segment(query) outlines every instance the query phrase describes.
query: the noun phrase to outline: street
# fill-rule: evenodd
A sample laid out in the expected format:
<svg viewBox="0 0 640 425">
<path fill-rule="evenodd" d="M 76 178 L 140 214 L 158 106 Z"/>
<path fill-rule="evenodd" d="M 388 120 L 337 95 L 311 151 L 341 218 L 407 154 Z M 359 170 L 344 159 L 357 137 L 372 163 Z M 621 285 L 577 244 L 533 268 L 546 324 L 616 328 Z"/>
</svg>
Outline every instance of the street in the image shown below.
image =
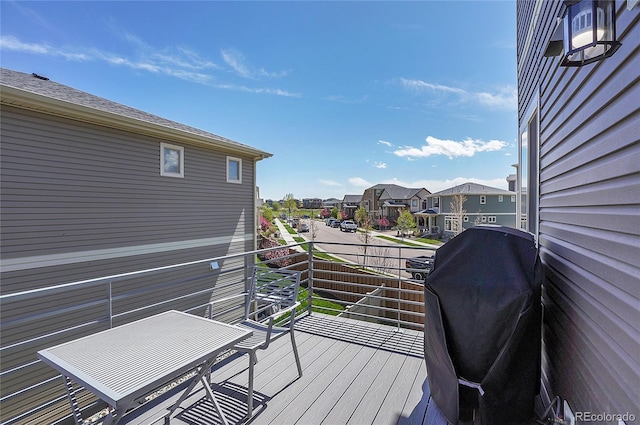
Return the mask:
<svg viewBox="0 0 640 425">
<path fill-rule="evenodd" d="M 349 261 L 362 264 L 365 256 L 365 236 L 360 232 L 343 232 L 338 228 L 327 226 L 323 220 L 308 220 L 311 231 L 300 234 L 310 241 L 315 235 L 315 241 L 319 241 L 315 246 L 333 255 Z M 431 256 L 436 251 L 430 248 L 413 247 L 374 236 L 379 233 L 371 234 L 366 249 L 367 265 L 382 269 L 387 273 L 396 275 L 400 269 L 403 277 L 410 277 L 410 273 L 404 271 L 406 258 L 424 255 Z M 395 235 L 394 231 L 386 231 L 390 236 Z"/>
</svg>

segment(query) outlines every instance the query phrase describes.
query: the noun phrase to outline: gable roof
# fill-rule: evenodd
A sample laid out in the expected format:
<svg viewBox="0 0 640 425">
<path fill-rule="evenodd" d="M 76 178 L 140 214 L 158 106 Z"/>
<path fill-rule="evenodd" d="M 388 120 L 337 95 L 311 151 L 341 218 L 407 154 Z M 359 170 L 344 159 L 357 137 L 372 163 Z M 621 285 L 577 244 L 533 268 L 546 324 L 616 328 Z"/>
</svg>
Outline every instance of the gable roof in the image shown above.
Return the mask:
<svg viewBox="0 0 640 425">
<path fill-rule="evenodd" d="M 352 203 L 360 203 L 362 198 L 362 195 L 344 195 L 342 202 L 351 204 Z"/>
<path fill-rule="evenodd" d="M 390 187 L 385 188 L 383 192 L 380 196 L 380 199 L 404 200 L 408 200 L 418 195 L 420 191 L 424 190 L 428 195 L 430 192 L 423 188 L 407 188 L 399 186 L 393 185 Z M 387 196 L 385 198 L 385 192 Z"/>
<path fill-rule="evenodd" d="M 393 187 L 401 188 L 402 187 L 394 184 L 377 184 L 373 186 L 366 189 L 364 190 L 379 189 L 383 189 L 383 190 L 388 188 Z"/>
<path fill-rule="evenodd" d="M 515 192 L 510 191 L 492 187 L 476 183 L 468 182 L 433 194 L 430 196 L 441 196 L 463 194 L 472 194 L 485 195 L 489 194 L 496 195 L 515 195 Z"/>
<path fill-rule="evenodd" d="M 235 152 L 257 159 L 272 157 L 272 154 L 193 127 L 182 124 L 130 107 L 60 84 L 35 74 L 28 74 L 3 68 L 0 68 L 0 102 L 3 104 L 119 129 L 178 142 L 195 143 L 206 145 L 231 152 Z"/>
</svg>

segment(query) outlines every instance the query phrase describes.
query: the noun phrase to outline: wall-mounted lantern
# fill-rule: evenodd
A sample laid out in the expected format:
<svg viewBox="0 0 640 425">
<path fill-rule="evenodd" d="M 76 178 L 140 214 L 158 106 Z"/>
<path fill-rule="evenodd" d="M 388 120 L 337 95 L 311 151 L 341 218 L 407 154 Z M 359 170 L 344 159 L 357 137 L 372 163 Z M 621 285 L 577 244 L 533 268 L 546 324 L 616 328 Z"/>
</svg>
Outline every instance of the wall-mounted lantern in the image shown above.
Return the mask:
<svg viewBox="0 0 640 425">
<path fill-rule="evenodd" d="M 562 53 L 563 58 L 560 66 L 582 66 L 612 56 L 621 45 L 616 39 L 615 4 L 614 0 L 565 0 L 562 19 L 555 32 L 545 52 L 545 56 L 556 56 Z"/>
</svg>

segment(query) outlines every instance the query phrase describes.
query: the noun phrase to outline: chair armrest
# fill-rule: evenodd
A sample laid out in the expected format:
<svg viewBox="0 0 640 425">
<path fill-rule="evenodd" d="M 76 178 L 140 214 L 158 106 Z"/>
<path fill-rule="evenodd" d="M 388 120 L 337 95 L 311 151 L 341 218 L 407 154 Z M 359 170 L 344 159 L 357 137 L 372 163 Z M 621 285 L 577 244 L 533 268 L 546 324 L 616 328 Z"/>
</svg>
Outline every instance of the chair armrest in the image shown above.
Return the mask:
<svg viewBox="0 0 640 425">
<path fill-rule="evenodd" d="M 269 341 L 274 321 L 278 318 L 288 313 L 291 313 L 291 318 L 289 322 L 289 329 L 293 329 L 295 318 L 296 309 L 300 304 L 300 302 L 296 302 L 295 304 L 291 306 L 277 312 L 273 314 L 268 317 L 268 330 L 267 339 Z"/>
</svg>

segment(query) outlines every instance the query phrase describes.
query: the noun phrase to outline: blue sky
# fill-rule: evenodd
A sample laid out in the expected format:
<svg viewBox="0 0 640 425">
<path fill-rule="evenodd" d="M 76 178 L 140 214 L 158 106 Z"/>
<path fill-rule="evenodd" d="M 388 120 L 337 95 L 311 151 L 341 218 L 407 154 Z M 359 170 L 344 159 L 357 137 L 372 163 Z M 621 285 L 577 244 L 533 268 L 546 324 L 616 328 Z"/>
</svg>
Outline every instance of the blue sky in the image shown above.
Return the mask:
<svg viewBox="0 0 640 425">
<path fill-rule="evenodd" d="M 510 165 L 517 162 L 517 117 L 515 28 L 515 1 L 332 2 L 146 2 L 30 2 L 0 1 L 1 23 L 0 63 L 4 68 L 47 76 L 54 81 L 270 152 L 274 157 L 258 162 L 258 182 L 262 198 L 280 199 L 290 192 L 296 197 L 342 198 L 346 194 L 361 194 L 366 188 L 379 183 L 393 183 L 408 187 L 424 187 L 433 193 L 470 180 L 506 190 L 506 177 L 516 170 Z"/>
</svg>

